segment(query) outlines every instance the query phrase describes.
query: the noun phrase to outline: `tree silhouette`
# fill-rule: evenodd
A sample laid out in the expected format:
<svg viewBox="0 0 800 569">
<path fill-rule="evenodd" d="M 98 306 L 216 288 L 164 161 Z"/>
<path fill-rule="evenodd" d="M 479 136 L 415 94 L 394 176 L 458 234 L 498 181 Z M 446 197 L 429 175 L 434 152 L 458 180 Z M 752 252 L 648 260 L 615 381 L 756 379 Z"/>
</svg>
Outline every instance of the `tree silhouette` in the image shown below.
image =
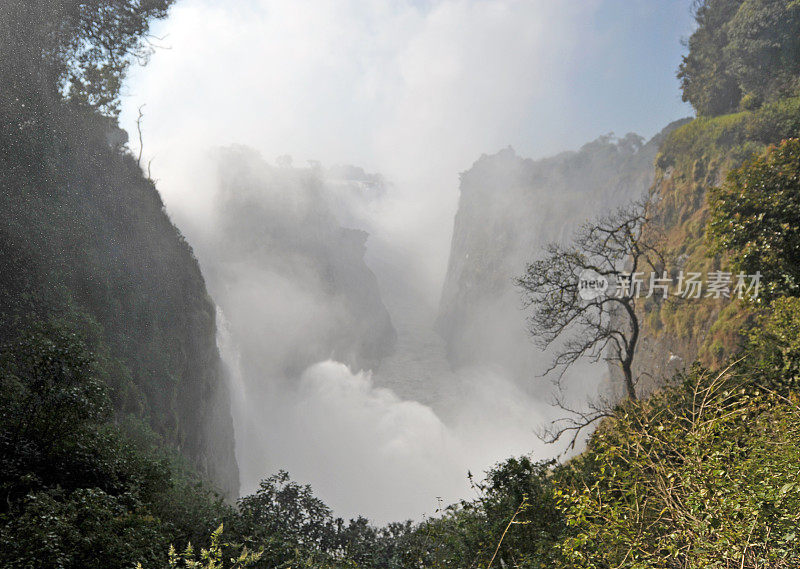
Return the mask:
<svg viewBox="0 0 800 569">
<path fill-rule="evenodd" d="M 638 379 L 633 372 L 633 363 L 640 334 L 640 321 L 636 311 L 639 298 L 644 295 L 644 286 L 648 286 L 648 296 L 661 285 L 664 297 L 666 276 L 656 277 L 665 264 L 657 248 L 657 235 L 649 222 L 647 202 L 641 201 L 622 207 L 605 216 L 581 226 L 568 244 L 551 243 L 546 246 L 544 255 L 527 266 L 526 273 L 515 281 L 522 292 L 524 308 L 533 310 L 528 319 L 528 329 L 539 348 L 556 350 L 550 366 L 543 375 L 557 372 L 557 384 L 559 388 L 556 404 L 572 414 L 572 418 L 558 421 L 546 431 L 544 438 L 554 443 L 567 431 L 574 431 L 573 443 L 581 429 L 610 412 L 611 404 L 607 401 L 590 401 L 590 412 L 584 412 L 568 407 L 563 398 L 561 381 L 567 369 L 583 357 L 595 362 L 603 359 L 618 365 L 623 374 L 626 399 L 636 400 Z M 653 272 L 646 282 L 642 276 L 647 267 Z"/>
</svg>

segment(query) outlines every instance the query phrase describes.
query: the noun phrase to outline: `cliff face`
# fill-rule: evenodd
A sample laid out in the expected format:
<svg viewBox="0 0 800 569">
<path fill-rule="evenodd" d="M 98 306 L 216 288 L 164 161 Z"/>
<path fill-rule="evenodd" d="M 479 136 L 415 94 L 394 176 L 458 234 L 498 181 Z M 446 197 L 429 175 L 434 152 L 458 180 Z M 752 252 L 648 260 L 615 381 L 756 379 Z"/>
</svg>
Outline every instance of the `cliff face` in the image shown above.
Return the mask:
<svg viewBox="0 0 800 569">
<path fill-rule="evenodd" d="M 671 133 L 664 141 L 656 161 L 656 175 L 653 190 L 658 222 L 666 235 L 664 249 L 667 265 L 674 274 L 681 270 L 706 274 L 710 271 L 725 270 L 729 266 L 724 256 L 710 255 L 706 235 L 708 215 L 707 189 L 720 185 L 728 172 L 752 156 L 783 139 L 800 136 L 800 98 L 794 97 L 768 103 L 759 108 L 711 118 L 697 118 Z M 676 299 L 661 304 L 649 303 L 643 307 L 644 328 L 637 359 L 637 374 L 654 380 L 644 388 L 651 388 L 669 378 L 676 366 L 685 367 L 698 359 L 703 365 L 716 366 L 739 349 L 752 312 L 752 306 L 726 299 L 701 298 L 684 301 Z"/>
<path fill-rule="evenodd" d="M 584 146 L 579 150 L 536 161 L 519 157 L 510 149 L 480 159 L 461 178 L 461 193 L 454 229 L 450 259 L 442 296 L 438 326 L 447 343 L 449 360 L 454 367 L 481 364 L 492 364 L 504 367 L 515 376 L 528 378 L 543 371 L 541 357 L 532 346 L 526 332 L 525 319 L 512 279 L 523 274 L 527 262 L 534 259 L 546 242 L 568 238 L 576 226 L 602 212 L 643 196 L 651 185 L 658 146 L 672 125 L 647 143 L 632 133 L 621 139 L 602 137 Z"/>
<path fill-rule="evenodd" d="M 368 194 L 381 191 L 381 183 L 357 169 L 324 170 L 320 167 L 300 168 L 270 165 L 254 151 L 240 146 L 216 151 L 209 156 L 199 183 L 203 203 L 211 204 L 207 218 L 189 213 L 178 222 L 193 242 L 211 293 L 222 312 L 221 343 L 225 360 L 230 363 L 234 378 L 233 403 L 238 457 L 244 491 L 254 491 L 266 474 L 284 467 L 308 476 L 307 452 L 328 435 L 325 419 L 312 412 L 315 389 L 309 384 L 306 369 L 327 359 L 343 363 L 353 370 L 376 370 L 383 359 L 393 351 L 397 335 L 381 298 L 376 278 L 364 261 L 368 233 L 350 228 L 352 205 Z M 330 389 L 336 390 L 338 378 L 325 375 Z"/>
<path fill-rule="evenodd" d="M 331 358 L 357 369 L 376 369 L 383 358 L 394 350 L 395 331 L 379 294 L 377 280 L 364 261 L 368 233 L 343 226 L 345 205 L 349 193 L 374 190 L 367 180 L 339 180 L 333 185 L 320 168 L 273 167 L 245 147 L 221 150 L 216 156 L 213 219 L 207 226 L 191 228 L 191 220 L 186 220 L 214 297 L 223 310 L 252 376 L 298 377 L 309 365 Z"/>
<path fill-rule="evenodd" d="M 88 109 L 67 103 L 38 123 L 9 120 L 0 131 L 0 312 L 0 341 L 10 341 L 23 329 L 41 322 L 70 329 L 85 337 L 100 362 L 101 370 L 109 384 L 117 415 L 133 414 L 145 418 L 151 426 L 199 467 L 227 496 L 238 493 L 238 475 L 233 448 L 233 431 L 228 390 L 216 343 L 215 311 L 193 253 L 164 211 L 162 201 L 153 183 L 144 178 L 133 157 L 122 149 L 127 136 L 113 122 Z"/>
<path fill-rule="evenodd" d="M 722 183 L 728 171 L 781 139 L 800 136 L 800 98 L 785 98 L 754 109 L 716 117 L 685 120 L 670 125 L 645 145 L 638 145 L 632 137 L 619 142 L 601 138 L 578 151 L 535 162 L 519 158 L 510 149 L 481 159 L 462 176 L 461 197 L 455 225 L 450 262 L 442 298 L 439 327 L 447 342 L 450 361 L 454 367 L 487 362 L 514 368 L 519 378 L 543 369 L 524 331 L 524 319 L 512 282 L 547 241 L 566 238 L 578 223 L 651 191 L 656 223 L 665 236 L 663 252 L 674 280 L 680 270 L 707 273 L 727 267 L 726 258 L 710 254 L 705 235 L 708 212 L 706 190 Z M 705 298 L 687 301 L 672 297 L 667 303 L 646 302 L 641 310 L 642 332 L 634 366 L 643 393 L 652 391 L 695 360 L 713 367 L 740 348 L 753 311 L 743 303 Z M 611 380 L 618 379 L 618 370 L 610 369 Z"/>
</svg>

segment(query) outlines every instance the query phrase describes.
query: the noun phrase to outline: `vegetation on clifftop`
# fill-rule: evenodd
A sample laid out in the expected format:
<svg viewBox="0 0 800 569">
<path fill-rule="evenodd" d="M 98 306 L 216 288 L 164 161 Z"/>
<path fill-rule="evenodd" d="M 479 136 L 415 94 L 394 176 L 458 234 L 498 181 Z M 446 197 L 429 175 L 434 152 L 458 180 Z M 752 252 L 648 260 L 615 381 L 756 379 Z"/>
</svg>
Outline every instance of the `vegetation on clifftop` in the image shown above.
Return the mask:
<svg viewBox="0 0 800 569">
<path fill-rule="evenodd" d="M 683 59 L 678 75 L 681 81 L 684 101 L 690 102 L 700 116 L 715 116 L 742 109 L 755 108 L 763 103 L 797 93 L 800 70 L 800 3 L 792 0 L 703 0 L 696 4 L 697 28 L 688 41 L 689 52 Z"/>
</svg>

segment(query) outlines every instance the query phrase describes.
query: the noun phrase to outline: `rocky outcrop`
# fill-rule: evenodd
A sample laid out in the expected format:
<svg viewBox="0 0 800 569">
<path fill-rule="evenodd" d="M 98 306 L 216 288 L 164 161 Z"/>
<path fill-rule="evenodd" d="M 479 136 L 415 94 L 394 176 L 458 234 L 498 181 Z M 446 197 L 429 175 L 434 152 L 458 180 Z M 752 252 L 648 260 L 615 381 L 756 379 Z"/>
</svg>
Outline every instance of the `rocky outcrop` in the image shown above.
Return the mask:
<svg viewBox="0 0 800 569">
<path fill-rule="evenodd" d="M 308 366 L 329 358 L 345 363 L 354 369 L 376 369 L 382 359 L 394 349 L 396 334 L 382 301 L 375 276 L 364 261 L 368 233 L 344 226 L 338 210 L 343 193 L 374 190 L 358 169 L 341 171 L 335 188 L 317 165 L 309 168 L 273 167 L 245 147 L 224 149 L 216 155 L 216 181 L 213 223 L 194 232 L 193 238 L 213 295 L 222 308 L 245 355 L 242 360 L 255 368 L 252 373 L 290 378 L 299 376 Z"/>
<path fill-rule="evenodd" d="M 568 238 L 577 225 L 605 211 L 645 195 L 653 180 L 655 159 L 660 142 L 670 127 L 646 143 L 637 135 L 629 134 L 622 138 L 603 136 L 575 151 L 540 160 L 523 159 L 509 148 L 490 156 L 483 155 L 461 178 L 461 193 L 454 229 L 448 269 L 442 295 L 438 327 L 447 343 L 449 359 L 453 367 L 481 364 L 500 365 L 517 378 L 529 378 L 544 371 L 542 356 L 531 345 L 514 280 L 525 271 L 527 262 L 536 257 L 546 242 Z"/>
</svg>

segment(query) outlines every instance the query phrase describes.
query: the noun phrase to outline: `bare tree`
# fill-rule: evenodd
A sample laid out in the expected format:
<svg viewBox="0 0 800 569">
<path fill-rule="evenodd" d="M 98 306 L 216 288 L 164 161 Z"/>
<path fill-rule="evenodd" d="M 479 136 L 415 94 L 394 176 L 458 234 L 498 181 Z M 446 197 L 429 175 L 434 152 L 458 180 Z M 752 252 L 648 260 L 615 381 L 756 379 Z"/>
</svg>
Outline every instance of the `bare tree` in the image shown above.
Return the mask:
<svg viewBox="0 0 800 569">
<path fill-rule="evenodd" d="M 136 125 L 138 134 L 139 146 L 137 160 L 137 166 L 141 166 L 141 161 L 143 153 L 143 136 L 141 123 L 144 116 L 143 113 L 143 109 L 145 105 L 141 105 L 138 109 L 138 116 L 136 120 Z"/>
<path fill-rule="evenodd" d="M 141 105 L 138 110 L 138 116 L 136 121 L 137 133 L 138 131 L 139 146 L 137 158 L 137 166 L 141 167 L 141 162 L 143 154 L 143 140 L 142 121 L 144 117 L 143 110 L 145 105 Z M 151 169 L 153 158 L 148 161 L 146 175 L 147 179 L 155 183 L 157 181 L 152 179 Z"/>
<path fill-rule="evenodd" d="M 583 357 L 595 362 L 603 359 L 617 364 L 623 373 L 626 399 L 636 400 L 638 378 L 633 375 L 633 363 L 640 334 L 640 322 L 636 310 L 638 297 L 653 293 L 653 286 L 663 285 L 667 275 L 657 276 L 665 265 L 657 247 L 656 233 L 649 224 L 647 201 L 641 201 L 618 209 L 612 213 L 581 226 L 569 244 L 549 243 L 542 258 L 529 264 L 525 274 L 516 281 L 522 292 L 524 307 L 533 311 L 528 319 L 529 331 L 539 347 L 554 349 L 556 355 L 543 376 L 556 371 L 559 393 L 563 394 L 561 381 L 567 369 Z M 567 407 L 560 395 L 555 403 L 574 416 L 547 431 L 545 438 L 553 442 L 567 431 L 574 431 L 573 445 L 580 429 L 611 412 L 611 405 L 606 401 L 592 401 L 588 413 Z M 662 287 L 664 298 L 668 289 Z M 645 279 L 645 269 L 651 270 Z"/>
</svg>

